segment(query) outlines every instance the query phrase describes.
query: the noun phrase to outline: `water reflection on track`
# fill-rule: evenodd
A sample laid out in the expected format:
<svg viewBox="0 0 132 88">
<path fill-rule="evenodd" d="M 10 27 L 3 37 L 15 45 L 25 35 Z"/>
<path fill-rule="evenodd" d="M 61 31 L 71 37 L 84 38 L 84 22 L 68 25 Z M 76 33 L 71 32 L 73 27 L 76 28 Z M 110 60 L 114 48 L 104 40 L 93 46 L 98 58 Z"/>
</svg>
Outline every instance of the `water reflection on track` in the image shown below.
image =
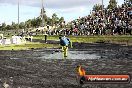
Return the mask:
<svg viewBox="0 0 132 88">
<path fill-rule="evenodd" d="M 94 54 L 96 53 L 90 54 L 87 52 L 89 51 L 68 51 L 68 57 L 65 59 L 99 59 L 100 57 L 101 56 Z M 54 51 L 50 53 L 47 54 L 46 52 L 41 52 L 41 54 L 39 58 L 44 59 L 63 59 L 63 52 L 62 52 L 58 50 L 59 51 Z"/>
</svg>

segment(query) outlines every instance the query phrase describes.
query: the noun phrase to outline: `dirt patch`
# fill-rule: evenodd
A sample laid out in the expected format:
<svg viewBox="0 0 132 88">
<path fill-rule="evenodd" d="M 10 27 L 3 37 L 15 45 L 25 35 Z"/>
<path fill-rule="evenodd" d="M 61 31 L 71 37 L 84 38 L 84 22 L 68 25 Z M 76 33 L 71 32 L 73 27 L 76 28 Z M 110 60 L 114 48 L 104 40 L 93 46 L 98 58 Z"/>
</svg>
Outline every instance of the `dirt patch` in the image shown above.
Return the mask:
<svg viewBox="0 0 132 88">
<path fill-rule="evenodd" d="M 70 58 L 64 59 L 52 59 L 38 58 L 46 54 L 44 53 L 49 54 L 56 50 L 57 49 L 39 49 L 31 50 L 23 51 L 25 50 L 17 51 L 0 51 L 0 88 L 2 88 L 4 82 L 6 81 L 8 85 L 12 88 L 131 88 L 132 84 L 132 81 L 128 84 L 87 84 L 80 87 L 77 82 L 76 77 L 77 73 L 76 70 L 76 66 L 80 64 L 84 67 L 88 75 L 89 74 L 130 74 L 132 77 L 132 46 L 126 46 L 114 44 L 102 43 L 89 44 L 85 43 L 74 43 L 73 45 L 74 49 L 69 49 L 69 51 L 75 51 L 77 50 L 81 52 L 82 51 L 87 51 L 88 54 L 96 54 L 101 56 L 100 58 L 96 59 L 84 59 L 81 57 L 77 57 L 80 59 L 68 59 Z M 85 56 L 88 57 L 90 56 Z"/>
</svg>

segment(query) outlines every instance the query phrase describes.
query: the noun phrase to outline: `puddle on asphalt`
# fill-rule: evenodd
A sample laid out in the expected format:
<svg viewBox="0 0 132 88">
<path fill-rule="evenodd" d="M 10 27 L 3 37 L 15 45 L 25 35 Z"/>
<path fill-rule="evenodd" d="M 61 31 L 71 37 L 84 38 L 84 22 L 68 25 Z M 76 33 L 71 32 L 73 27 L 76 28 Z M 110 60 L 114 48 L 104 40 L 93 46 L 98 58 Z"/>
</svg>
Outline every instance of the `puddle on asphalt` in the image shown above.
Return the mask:
<svg viewBox="0 0 132 88">
<path fill-rule="evenodd" d="M 9 58 L 12 60 L 16 60 L 21 58 Z"/>
<path fill-rule="evenodd" d="M 98 59 L 101 57 L 95 54 L 88 54 L 87 51 L 68 51 L 68 57 L 65 58 L 68 59 Z M 43 53 L 43 56 L 42 56 L 38 58 L 45 59 L 63 59 L 64 57 L 63 56 L 63 52 L 54 52 L 49 54 Z"/>
</svg>

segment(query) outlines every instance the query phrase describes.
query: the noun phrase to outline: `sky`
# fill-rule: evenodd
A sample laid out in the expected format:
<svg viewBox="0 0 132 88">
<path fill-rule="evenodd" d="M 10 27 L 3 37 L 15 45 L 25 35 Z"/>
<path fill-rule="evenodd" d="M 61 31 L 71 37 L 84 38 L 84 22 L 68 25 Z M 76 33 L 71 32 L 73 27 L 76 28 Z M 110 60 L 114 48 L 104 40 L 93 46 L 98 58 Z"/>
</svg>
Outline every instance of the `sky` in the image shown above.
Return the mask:
<svg viewBox="0 0 132 88">
<path fill-rule="evenodd" d="M 102 2 L 102 0 L 43 0 L 43 3 L 46 11 L 46 15 L 49 17 L 51 17 L 53 13 L 55 13 L 59 16 L 57 17 L 64 17 L 66 21 L 67 22 L 71 21 L 80 17 L 86 16 L 90 14 L 90 10 L 92 10 L 93 6 L 96 4 L 101 4 Z M 5 22 L 7 24 L 11 24 L 13 22 L 17 23 L 18 17 L 18 0 L 0 0 L 0 24 L 1 24 Z M 20 22 L 25 22 L 26 20 L 35 18 L 39 16 L 42 4 L 42 0 L 19 0 L 20 4 Z M 104 3 L 105 7 L 109 4 L 109 0 L 104 0 Z M 117 0 L 118 4 L 120 5 L 122 4 L 124 0 Z"/>
</svg>

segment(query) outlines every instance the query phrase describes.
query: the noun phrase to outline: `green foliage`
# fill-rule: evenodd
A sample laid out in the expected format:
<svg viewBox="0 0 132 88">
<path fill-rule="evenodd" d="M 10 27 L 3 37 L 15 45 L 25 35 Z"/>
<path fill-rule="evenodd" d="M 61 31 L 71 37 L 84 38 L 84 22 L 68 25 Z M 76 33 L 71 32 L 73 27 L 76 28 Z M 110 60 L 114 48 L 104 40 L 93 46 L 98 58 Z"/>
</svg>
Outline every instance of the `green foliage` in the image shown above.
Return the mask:
<svg viewBox="0 0 132 88">
<path fill-rule="evenodd" d="M 6 30 L 11 30 L 12 28 L 12 26 L 8 25 L 6 26 Z"/>
<path fill-rule="evenodd" d="M 110 0 L 109 2 L 108 9 L 112 9 L 117 7 L 117 3 L 116 0 Z"/>
<path fill-rule="evenodd" d="M 6 29 L 6 24 L 4 23 L 3 22 L 0 28 L 0 30 L 5 31 Z"/>
<path fill-rule="evenodd" d="M 36 17 L 38 18 L 30 19 L 26 20 L 28 21 L 22 22 L 18 25 L 18 24 L 14 22 L 13 21 L 11 25 L 7 25 L 4 23 L 3 22 L 1 26 L 0 27 L 0 31 L 13 30 L 19 29 L 23 29 L 36 28 L 42 26 L 44 24 L 46 27 L 46 25 L 53 26 L 57 26 L 59 23 L 61 25 L 62 22 L 64 22 L 64 17 L 59 18 L 55 12 L 52 16 L 52 18 L 48 17 L 46 14 L 46 12 L 44 8 L 42 10 L 41 8 L 40 16 Z M 42 18 L 44 18 L 44 22 L 43 24 L 42 22 Z"/>
<path fill-rule="evenodd" d="M 23 22 L 22 21 L 19 25 L 20 30 L 21 29 L 25 29 L 25 23 Z"/>
<path fill-rule="evenodd" d="M 93 11 L 97 11 L 102 10 L 102 5 L 98 4 L 97 4 L 93 6 Z"/>
<path fill-rule="evenodd" d="M 32 27 L 36 27 L 37 23 L 35 18 L 31 20 L 31 25 Z"/>
<path fill-rule="evenodd" d="M 38 17 L 36 19 L 36 27 L 39 27 L 41 24 L 42 20 Z"/>
<path fill-rule="evenodd" d="M 52 19 L 49 17 L 47 17 L 47 25 L 52 25 Z"/>
<path fill-rule="evenodd" d="M 62 16 L 59 20 L 60 28 L 64 28 L 65 26 L 64 16 L 63 18 Z"/>
<path fill-rule="evenodd" d="M 29 20 L 25 22 L 25 24 L 26 28 L 30 28 L 31 26 L 31 19 L 29 19 Z"/>
<path fill-rule="evenodd" d="M 14 22 L 13 21 L 11 27 L 12 25 L 12 29 L 17 29 L 18 28 L 18 24 L 17 24 Z"/>
<path fill-rule="evenodd" d="M 64 22 L 64 17 L 61 17 L 59 20 L 59 22 Z"/>
<path fill-rule="evenodd" d="M 59 23 L 59 19 L 56 13 L 55 12 L 52 16 L 52 26 L 57 25 Z"/>
</svg>

